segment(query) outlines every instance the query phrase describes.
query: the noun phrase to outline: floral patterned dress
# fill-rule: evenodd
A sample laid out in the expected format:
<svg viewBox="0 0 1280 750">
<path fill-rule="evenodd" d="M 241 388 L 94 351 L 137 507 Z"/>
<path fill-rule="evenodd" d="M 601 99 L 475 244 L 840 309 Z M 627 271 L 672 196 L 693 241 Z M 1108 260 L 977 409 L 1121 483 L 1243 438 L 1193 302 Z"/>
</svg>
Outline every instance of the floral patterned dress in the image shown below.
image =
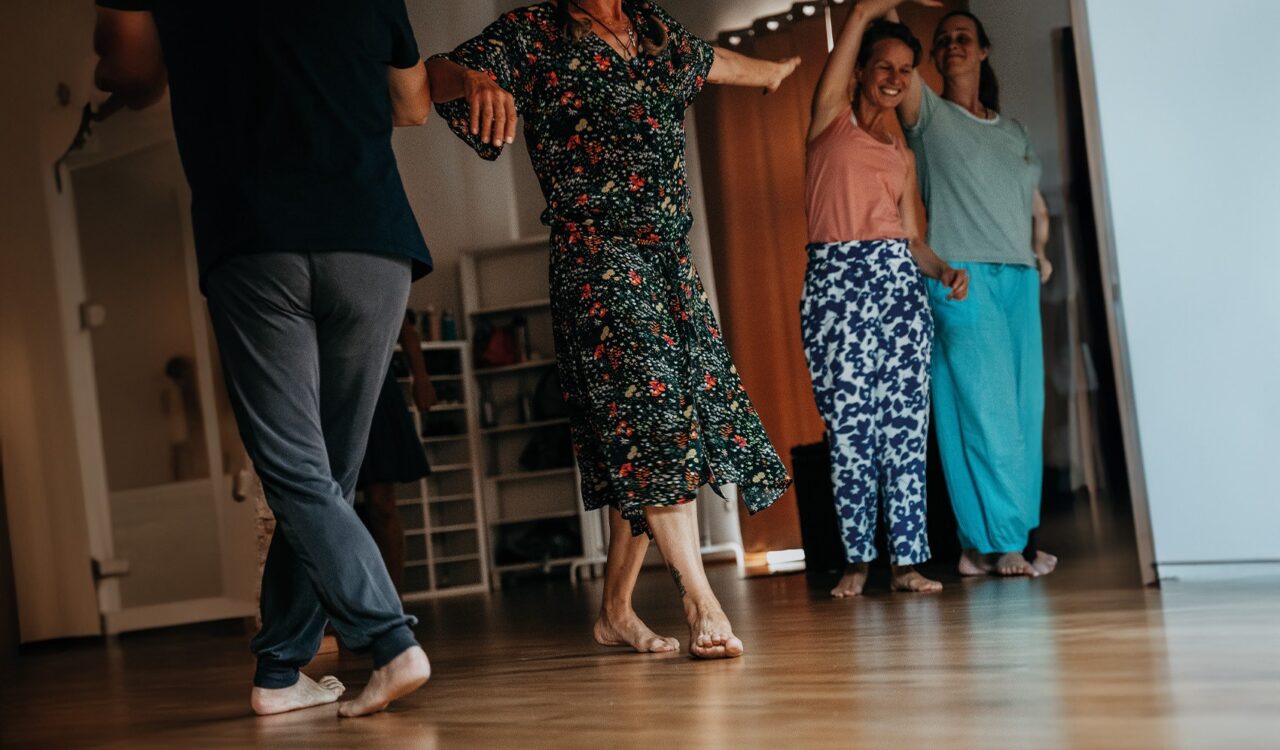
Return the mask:
<svg viewBox="0 0 1280 750">
<path fill-rule="evenodd" d="M 571 418 L 571 430 L 587 508 L 617 507 L 638 535 L 647 531 L 643 508 L 692 501 L 701 485 L 737 484 L 746 507 L 753 513 L 770 506 L 791 483 L 732 364 L 689 252 L 687 235 L 692 224 L 685 166 L 684 112 L 704 85 L 715 55 L 710 45 L 691 35 L 655 3 L 625 0 L 622 5 L 640 31 L 661 23 L 669 41 L 659 53 L 641 54 L 628 63 L 594 33 L 574 42 L 564 36 L 552 1 L 512 11 L 444 58 L 488 75 L 514 96 L 534 167 L 548 205 L 541 219 L 552 229 L 550 279 L 558 368 Z M 501 153 L 469 133 L 470 111 L 464 99 L 437 107 L 454 132 L 488 160 Z"/>
</svg>

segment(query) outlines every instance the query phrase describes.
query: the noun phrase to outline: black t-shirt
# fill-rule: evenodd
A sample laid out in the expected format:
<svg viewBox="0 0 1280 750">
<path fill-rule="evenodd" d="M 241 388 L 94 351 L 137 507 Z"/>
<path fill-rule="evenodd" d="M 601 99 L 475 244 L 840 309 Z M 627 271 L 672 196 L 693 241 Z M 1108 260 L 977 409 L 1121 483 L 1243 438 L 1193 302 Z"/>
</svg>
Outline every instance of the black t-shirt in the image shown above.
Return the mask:
<svg viewBox="0 0 1280 750">
<path fill-rule="evenodd" d="M 431 258 L 404 190 L 391 146 L 392 118 L 387 66 L 410 69 L 421 60 L 403 0 L 275 0 L 240 4 L 210 3 L 193 0 L 96 0 L 104 8 L 152 12 L 158 29 L 168 72 L 174 126 L 193 201 L 192 211 L 201 275 L 229 256 L 251 252 L 340 250 L 403 255 L 414 259 L 415 278 L 430 272 Z"/>
</svg>

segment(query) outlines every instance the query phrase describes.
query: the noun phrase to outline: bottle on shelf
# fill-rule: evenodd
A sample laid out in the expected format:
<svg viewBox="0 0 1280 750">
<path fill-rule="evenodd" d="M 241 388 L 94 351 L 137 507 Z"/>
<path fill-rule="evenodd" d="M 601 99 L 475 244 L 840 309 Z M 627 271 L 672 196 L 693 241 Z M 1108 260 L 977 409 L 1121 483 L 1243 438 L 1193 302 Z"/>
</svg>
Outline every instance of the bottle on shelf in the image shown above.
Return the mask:
<svg viewBox="0 0 1280 750">
<path fill-rule="evenodd" d="M 520 358 L 519 362 L 526 362 L 530 360 L 530 348 L 531 346 L 529 334 L 528 322 L 526 318 L 522 316 L 516 316 L 512 321 L 511 325 L 515 341 L 515 348 Z"/>
<path fill-rule="evenodd" d="M 429 305 L 422 311 L 421 318 L 421 336 L 423 341 L 436 341 L 440 340 L 438 334 L 439 323 L 437 314 L 434 306 Z"/>
<path fill-rule="evenodd" d="M 481 388 L 480 412 L 479 416 L 482 427 L 492 427 L 497 424 L 496 407 L 494 403 L 491 388 L 486 382 Z"/>
<path fill-rule="evenodd" d="M 440 317 L 441 340 L 446 341 L 454 341 L 458 340 L 458 330 L 456 318 L 450 310 L 444 309 Z"/>
<path fill-rule="evenodd" d="M 533 397 L 528 388 L 522 385 L 520 391 L 518 400 L 519 406 L 519 419 L 521 423 L 528 423 L 534 421 L 534 406 Z"/>
</svg>

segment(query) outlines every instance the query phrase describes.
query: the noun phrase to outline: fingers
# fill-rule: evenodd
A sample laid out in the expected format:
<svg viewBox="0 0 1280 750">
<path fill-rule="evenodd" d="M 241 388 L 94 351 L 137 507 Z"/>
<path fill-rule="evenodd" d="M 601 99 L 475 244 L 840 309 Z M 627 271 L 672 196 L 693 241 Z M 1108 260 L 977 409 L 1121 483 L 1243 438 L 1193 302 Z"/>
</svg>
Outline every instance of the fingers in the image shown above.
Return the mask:
<svg viewBox="0 0 1280 750">
<path fill-rule="evenodd" d="M 500 98 L 496 97 L 490 102 L 491 110 L 491 118 L 488 122 L 488 133 L 483 142 L 494 145 L 502 145 L 505 141 L 507 118 L 507 111 Z"/>
<path fill-rule="evenodd" d="M 514 102 L 514 98 L 508 94 L 504 98 L 504 107 L 507 118 L 505 134 L 505 143 L 509 144 L 514 142 L 516 135 L 516 130 L 518 117 Z"/>
<path fill-rule="evenodd" d="M 471 95 L 468 100 L 471 111 L 471 134 L 480 137 L 482 142 L 500 147 L 508 143 L 514 142 L 518 117 L 513 97 L 507 92 L 495 86 L 481 90 Z"/>
<path fill-rule="evenodd" d="M 484 117 L 484 112 L 486 100 L 484 92 L 471 95 L 468 102 L 471 114 L 471 132 L 473 136 L 480 136 L 482 123 L 488 122 Z"/>
</svg>

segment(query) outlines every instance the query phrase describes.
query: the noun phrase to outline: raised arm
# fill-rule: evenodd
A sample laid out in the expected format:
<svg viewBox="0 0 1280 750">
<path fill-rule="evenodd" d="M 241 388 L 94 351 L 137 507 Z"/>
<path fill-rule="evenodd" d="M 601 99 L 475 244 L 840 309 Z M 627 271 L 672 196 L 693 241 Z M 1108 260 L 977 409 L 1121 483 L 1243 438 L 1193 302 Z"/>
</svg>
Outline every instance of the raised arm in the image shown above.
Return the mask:
<svg viewBox="0 0 1280 750">
<path fill-rule="evenodd" d="M 920 202 L 917 171 L 914 156 L 909 156 L 907 186 L 899 203 L 900 215 L 909 240 L 909 250 L 924 276 L 938 280 L 951 289 L 948 299 L 958 301 L 967 298 L 969 280 L 967 272 L 953 267 L 940 258 L 927 242 L 924 235 L 924 223 L 918 209 Z"/>
<path fill-rule="evenodd" d="M 113 94 L 112 99 L 134 109 L 142 109 L 160 101 L 167 86 L 167 72 L 163 59 L 160 40 L 152 14 L 148 11 L 124 11 L 98 7 L 94 37 L 94 48 L 99 57 L 95 72 L 95 84 L 99 89 Z"/>
<path fill-rule="evenodd" d="M 913 127 L 919 122 L 924 83 L 917 69 L 913 71 L 908 80 L 907 87 L 903 100 L 897 108 L 900 122 L 904 127 L 909 128 Z M 886 19 L 895 22 L 901 22 L 895 7 L 887 12 Z M 933 2 L 920 2 L 930 7 L 941 7 L 941 3 Z"/>
<path fill-rule="evenodd" d="M 856 62 L 860 53 L 862 40 L 869 25 L 876 17 L 874 3 L 860 2 L 851 9 L 833 49 L 827 60 L 815 91 L 811 112 L 812 117 L 808 139 L 812 140 L 825 130 L 851 100 Z"/>
<path fill-rule="evenodd" d="M 779 62 L 766 61 L 753 58 L 719 47 L 714 47 L 715 58 L 706 81 L 714 84 L 759 87 L 770 93 L 776 90 L 786 78 L 792 74 L 801 62 L 800 57 L 792 57 Z"/>
</svg>

